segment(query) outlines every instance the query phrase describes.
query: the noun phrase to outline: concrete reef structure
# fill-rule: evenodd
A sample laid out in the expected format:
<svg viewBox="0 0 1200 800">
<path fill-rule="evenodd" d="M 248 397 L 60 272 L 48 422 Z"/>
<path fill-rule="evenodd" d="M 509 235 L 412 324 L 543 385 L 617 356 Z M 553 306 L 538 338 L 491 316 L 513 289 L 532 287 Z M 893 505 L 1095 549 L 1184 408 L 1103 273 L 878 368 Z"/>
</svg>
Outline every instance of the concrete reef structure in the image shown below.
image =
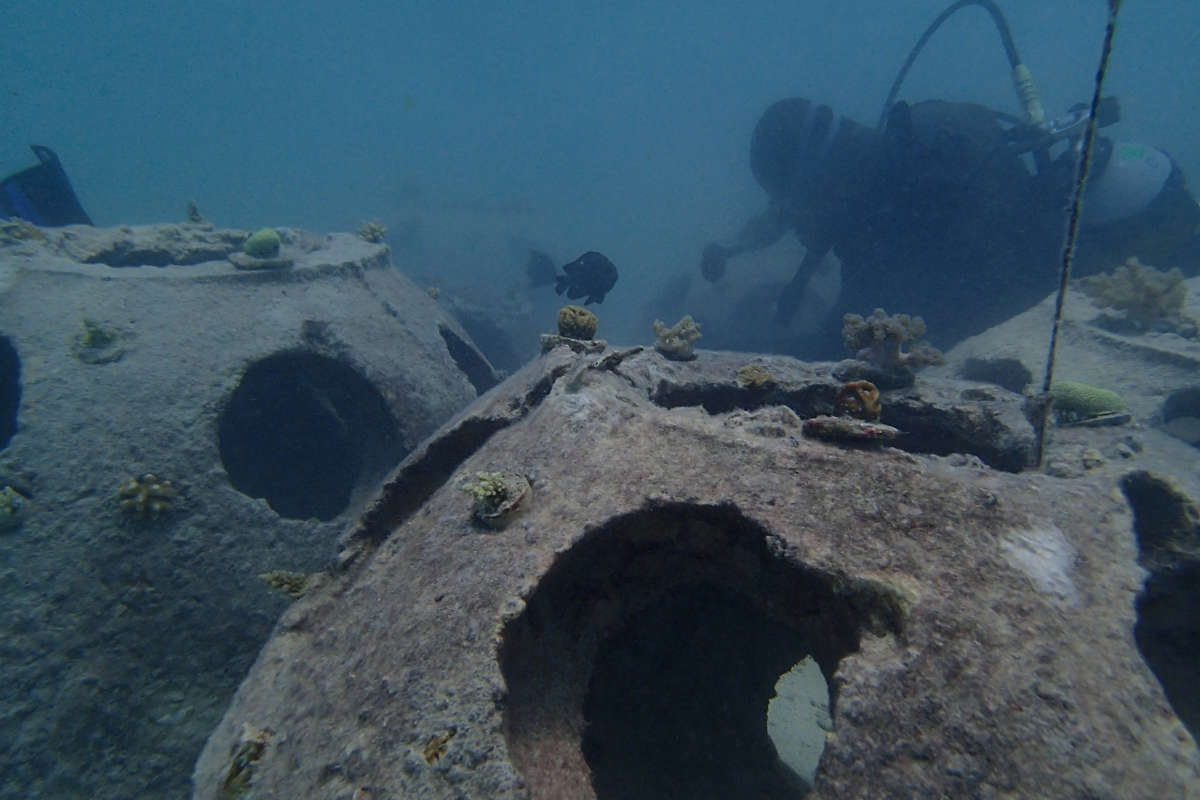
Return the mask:
<svg viewBox="0 0 1200 800">
<path fill-rule="evenodd" d="M 189 790 L 190 765 L 288 600 L 257 577 L 283 569 L 312 573 L 328 566 L 338 534 L 393 466 L 445 420 L 495 383 L 495 375 L 458 324 L 390 263 L 388 248 L 350 234 L 320 235 L 284 227 L 275 232 L 289 268 L 242 271 L 228 260 L 239 253 L 247 233 L 200 224 L 44 229 L 6 224 L 0 228 L 0 483 L 11 514 L 0 504 L 0 540 L 0 582 L 5 600 L 0 690 L 0 795 L 16 797 L 183 797 Z"/>
<path fill-rule="evenodd" d="M 745 354 L 700 351 L 687 363 L 641 348 L 590 353 L 561 343 L 456 417 L 407 457 L 344 536 L 336 574 L 288 609 L 195 765 L 197 800 L 217 799 L 231 778 L 258 797 L 421 798 L 802 797 L 1184 797 L 1200 783 L 1200 753 L 1181 718 L 1188 697 L 1167 698 L 1133 632 L 1143 621 L 1134 605 L 1152 555 L 1178 541 L 1190 501 L 1180 494 L 1169 519 L 1156 514 L 1170 482 L 1104 461 L 1076 480 L 1017 470 L 1029 430 L 1017 394 L 937 377 L 889 395 L 883 414 L 908 433 L 874 449 L 801 437 L 802 420 L 831 412 L 839 387 L 830 367 L 768 356 L 755 358 L 775 379 L 773 386 L 742 386 L 736 376 Z M 781 758 L 765 720 L 774 685 L 808 658 L 815 662 L 828 690 L 832 728 L 810 788 Z M 500 466 L 531 477 L 537 499 L 502 531 L 477 525 L 458 476 L 488 475 Z M 1152 430 L 1134 462 L 1155 470 L 1184 445 Z M 824 719 L 819 710 L 795 703 L 789 712 L 798 727 Z M 1106 452 L 1118 441 L 1112 428 L 1086 432 Z M 1183 601 L 1189 590 L 1171 583 L 1162 594 Z"/>
</svg>

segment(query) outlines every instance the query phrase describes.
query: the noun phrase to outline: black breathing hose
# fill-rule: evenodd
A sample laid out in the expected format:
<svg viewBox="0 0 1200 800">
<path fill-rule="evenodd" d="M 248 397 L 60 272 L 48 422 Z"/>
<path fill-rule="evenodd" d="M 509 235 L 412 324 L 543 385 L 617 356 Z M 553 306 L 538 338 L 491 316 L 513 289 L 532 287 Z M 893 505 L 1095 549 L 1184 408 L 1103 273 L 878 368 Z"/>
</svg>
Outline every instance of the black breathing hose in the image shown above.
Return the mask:
<svg viewBox="0 0 1200 800">
<path fill-rule="evenodd" d="M 998 31 L 1009 62 L 1022 104 L 1030 121 L 1036 124 L 1041 122 L 1043 115 L 1027 69 L 1023 66 L 1010 29 L 1002 12 L 992 0 L 959 0 L 949 6 L 934 19 L 911 50 L 895 79 L 884 104 L 878 126 L 879 131 L 884 129 L 890 110 L 911 67 L 928 41 L 947 19 L 966 6 L 975 5 L 983 7 L 991 16 Z"/>
</svg>

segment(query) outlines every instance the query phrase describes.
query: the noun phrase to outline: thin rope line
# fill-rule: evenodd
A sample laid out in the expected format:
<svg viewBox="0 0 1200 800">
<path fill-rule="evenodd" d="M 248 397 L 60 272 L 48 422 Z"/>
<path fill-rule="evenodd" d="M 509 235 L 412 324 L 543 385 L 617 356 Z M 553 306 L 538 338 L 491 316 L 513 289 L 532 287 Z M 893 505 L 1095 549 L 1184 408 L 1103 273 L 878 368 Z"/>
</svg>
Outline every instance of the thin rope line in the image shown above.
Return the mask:
<svg viewBox="0 0 1200 800">
<path fill-rule="evenodd" d="M 1038 465 L 1042 463 L 1051 405 L 1046 399 L 1051 389 L 1056 357 L 1057 345 L 1065 301 L 1078 234 L 1083 201 L 1083 195 L 1091 165 L 1099 105 L 1111 54 L 1121 0 L 1108 0 L 1109 13 L 1099 66 L 1096 75 L 1093 95 L 1070 206 L 1070 213 L 1062 255 L 1062 262 L 1041 398 L 1039 409 L 1036 461 Z"/>
</svg>

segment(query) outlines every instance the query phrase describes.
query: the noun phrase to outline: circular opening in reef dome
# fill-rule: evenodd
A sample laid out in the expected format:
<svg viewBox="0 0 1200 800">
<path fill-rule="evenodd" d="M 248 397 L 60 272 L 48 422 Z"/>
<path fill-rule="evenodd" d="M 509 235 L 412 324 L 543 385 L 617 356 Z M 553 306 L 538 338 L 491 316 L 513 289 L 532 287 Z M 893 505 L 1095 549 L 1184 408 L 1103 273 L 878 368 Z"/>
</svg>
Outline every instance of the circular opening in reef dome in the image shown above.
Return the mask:
<svg viewBox="0 0 1200 800">
<path fill-rule="evenodd" d="M 20 360 L 17 352 L 10 339 L 6 336 L 0 335 L 0 448 L 5 448 L 17 430 L 17 418 L 21 395 L 20 374 Z"/>
<path fill-rule="evenodd" d="M 331 519 L 347 508 L 355 488 L 378 477 L 403 457 L 405 448 L 395 420 L 381 394 L 365 377 L 338 360 L 300 350 L 273 355 L 251 364 L 220 415 L 218 430 L 220 457 L 234 487 L 248 496 L 264 498 L 281 517 Z"/>
<path fill-rule="evenodd" d="M 500 650 L 501 667 L 508 687 L 505 724 L 511 759 L 534 797 L 660 798 L 803 797 L 809 790 L 830 722 L 827 681 L 842 657 L 858 649 L 861 624 L 856 609 L 871 607 L 870 600 L 835 591 L 830 577 L 780 556 L 766 532 L 732 508 L 677 504 L 620 517 L 594 531 L 557 559 L 528 599 L 525 609 L 505 627 Z"/>
</svg>

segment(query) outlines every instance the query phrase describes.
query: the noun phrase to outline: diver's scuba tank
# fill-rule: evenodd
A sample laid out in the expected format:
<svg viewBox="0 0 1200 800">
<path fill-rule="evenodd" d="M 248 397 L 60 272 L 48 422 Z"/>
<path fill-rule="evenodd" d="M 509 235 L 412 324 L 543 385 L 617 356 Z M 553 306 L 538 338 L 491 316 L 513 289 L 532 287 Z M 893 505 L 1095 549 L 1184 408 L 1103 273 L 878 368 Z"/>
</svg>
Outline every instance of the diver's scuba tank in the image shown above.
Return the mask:
<svg viewBox="0 0 1200 800">
<path fill-rule="evenodd" d="M 1166 258 L 1186 247 L 1196 254 L 1195 260 L 1200 262 L 1200 207 L 1187 186 L 1185 176 L 1166 152 L 1151 146 L 1097 136 L 1093 147 L 1092 160 L 1083 198 L 1081 225 L 1092 232 L 1125 230 L 1127 237 L 1134 231 L 1139 233 L 1124 244 L 1162 252 Z M 912 49 L 894 81 L 881 114 L 878 129 L 883 131 L 904 79 L 920 51 L 945 21 L 965 7 L 980 6 L 992 16 L 1012 70 L 1012 76 L 1023 114 L 1019 117 L 994 111 L 998 119 L 1009 125 L 1007 146 L 1012 153 L 1028 155 L 1043 185 L 1059 188 L 1051 192 L 1065 195 L 1077 176 L 1076 161 L 1090 118 L 1091 108 L 1085 104 L 1074 105 L 1064 116 L 1046 121 L 1032 76 L 1022 61 L 1004 16 L 993 0 L 956 0 L 937 16 Z M 1120 120 L 1120 110 L 1115 98 L 1102 98 L 1096 109 L 1096 128 L 1105 128 Z M 1050 149 L 1065 142 L 1067 151 L 1052 159 Z"/>
<path fill-rule="evenodd" d="M 1088 227 L 1102 226 L 1130 218 L 1147 210 L 1164 191 L 1174 168 L 1172 160 L 1165 152 L 1153 147 L 1136 143 L 1097 138 L 1091 172 L 1085 189 L 1082 223 Z"/>
</svg>

